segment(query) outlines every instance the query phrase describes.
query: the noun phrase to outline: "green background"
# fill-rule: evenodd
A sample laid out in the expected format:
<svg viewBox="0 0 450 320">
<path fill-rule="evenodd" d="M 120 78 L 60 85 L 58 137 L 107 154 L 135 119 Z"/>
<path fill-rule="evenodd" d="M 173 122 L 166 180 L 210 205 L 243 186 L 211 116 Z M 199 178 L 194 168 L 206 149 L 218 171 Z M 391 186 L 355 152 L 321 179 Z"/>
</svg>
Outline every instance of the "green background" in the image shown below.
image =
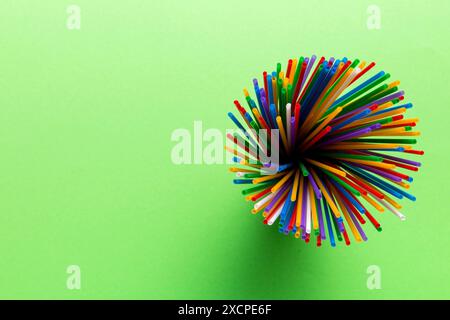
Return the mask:
<svg viewBox="0 0 450 320">
<path fill-rule="evenodd" d="M 99 1 L 87 0 L 61 1 L 1 0 L 0 13 L 0 298 L 121 298 L 149 299 L 227 298 L 340 299 L 351 298 L 450 298 L 450 231 L 448 178 L 449 60 L 449 0 L 419 1 L 257 1 Z M 203 128 L 234 128 L 225 115 L 234 108 L 232 101 L 242 97 L 242 87 L 251 87 L 251 79 L 291 58 L 312 54 L 377 61 L 376 69 L 390 72 L 406 92 L 406 100 L 415 103 L 408 115 L 421 118 L 418 128 L 423 133 L 418 147 L 427 151 L 411 190 L 417 197 L 416 203 L 402 202 L 407 219 L 404 223 L 390 213 L 376 214 L 383 227 L 382 234 L 367 226 L 368 242 L 331 248 L 328 241 L 319 249 L 261 224 L 261 217 L 249 214 L 250 204 L 245 202 L 225 165 L 174 165 L 171 161 L 171 133 L 178 128 L 193 129 L 193 120 L 203 120 Z M 73 264 L 81 266 L 81 290 L 66 289 L 66 267 Z M 66 29 L 67 5 L 76 3 L 81 9 L 81 30 Z M 368 30 L 366 24 L 368 4 L 377 4 L 381 10 L 381 30 Z M 378 264 L 382 273 L 382 290 L 368 290 L 366 268 Z"/>
</svg>

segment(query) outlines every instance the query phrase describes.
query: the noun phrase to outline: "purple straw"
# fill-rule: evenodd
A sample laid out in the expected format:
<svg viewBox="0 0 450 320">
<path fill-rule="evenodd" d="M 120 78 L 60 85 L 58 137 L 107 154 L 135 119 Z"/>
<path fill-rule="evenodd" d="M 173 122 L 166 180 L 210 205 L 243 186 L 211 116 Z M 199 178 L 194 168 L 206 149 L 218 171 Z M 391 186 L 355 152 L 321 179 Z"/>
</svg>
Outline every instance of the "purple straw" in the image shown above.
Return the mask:
<svg viewBox="0 0 450 320">
<path fill-rule="evenodd" d="M 348 163 L 352 165 L 352 166 L 356 166 L 372 172 L 379 175 L 384 177 L 390 180 L 397 182 L 401 182 L 402 180 L 402 179 L 394 175 L 390 174 L 378 169 L 367 166 L 362 164 L 356 163 Z M 345 161 L 343 162 L 347 162 L 347 163 L 349 162 Z"/>
<path fill-rule="evenodd" d="M 365 151 L 365 153 L 377 156 L 385 157 L 384 158 L 396 161 L 401 162 L 412 165 L 413 166 L 420 167 L 422 163 L 414 161 L 396 157 L 378 153 L 373 152 L 369 151 Z"/>
<path fill-rule="evenodd" d="M 371 126 L 361 129 L 342 135 L 326 141 L 318 145 L 318 147 L 320 147 L 328 145 L 337 142 L 350 139 L 362 135 L 366 134 L 370 132 L 375 129 L 378 129 L 382 125 L 378 123 Z"/>
<path fill-rule="evenodd" d="M 306 188 L 303 188 L 302 201 L 302 210 L 301 223 L 301 227 L 303 231 L 306 229 L 306 194 Z M 302 235 L 303 237 L 303 234 Z"/>
<path fill-rule="evenodd" d="M 346 207 L 349 214 L 355 226 L 358 230 L 362 237 L 364 241 L 367 241 L 367 237 L 364 232 L 354 214 L 351 210 L 348 205 L 344 203 L 345 208 Z"/>
<path fill-rule="evenodd" d="M 322 196 L 321 192 L 313 178 L 311 174 L 308 175 L 308 180 L 309 180 L 313 188 L 314 192 L 316 196 L 316 198 L 321 199 L 322 197 Z"/>
<path fill-rule="evenodd" d="M 322 240 L 326 240 L 325 230 L 324 226 L 322 213 L 321 202 L 319 201 L 316 205 L 318 217 L 320 229 L 320 235 Z"/>
<path fill-rule="evenodd" d="M 290 185 L 287 183 L 286 182 L 278 191 L 276 196 L 274 197 L 266 208 L 265 211 L 267 212 L 271 210 L 275 204 L 281 197 L 285 191 Z"/>
</svg>

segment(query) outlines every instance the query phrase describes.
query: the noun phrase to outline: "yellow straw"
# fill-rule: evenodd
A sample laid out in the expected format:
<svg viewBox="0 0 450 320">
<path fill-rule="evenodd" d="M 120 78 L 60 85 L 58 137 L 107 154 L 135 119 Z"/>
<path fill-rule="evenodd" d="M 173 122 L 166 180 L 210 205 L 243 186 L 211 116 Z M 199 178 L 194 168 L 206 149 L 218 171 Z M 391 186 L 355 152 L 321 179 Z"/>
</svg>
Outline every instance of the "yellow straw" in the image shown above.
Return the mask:
<svg viewBox="0 0 450 320">
<path fill-rule="evenodd" d="M 391 198 L 386 195 L 384 195 L 384 200 L 385 200 L 395 207 L 395 208 L 400 209 L 402 208 L 402 206 L 396 202 Z"/>
<path fill-rule="evenodd" d="M 275 105 L 279 104 L 278 103 L 277 93 L 277 89 L 276 78 L 272 78 L 272 83 L 273 93 L 273 97 Z"/>
<path fill-rule="evenodd" d="M 276 121 L 278 125 L 280 132 L 282 140 L 284 146 L 286 151 L 290 150 L 289 149 L 289 147 L 287 139 L 285 130 L 282 122 L 282 118 L 279 116 L 277 116 L 276 119 Z"/>
<path fill-rule="evenodd" d="M 401 114 L 406 112 L 406 108 L 403 107 L 398 109 L 383 113 L 384 114 L 376 115 L 359 120 L 352 123 L 352 127 L 359 126 L 359 125 L 375 121 L 381 119 L 396 115 Z M 347 127 L 342 127 L 345 128 Z"/>
<path fill-rule="evenodd" d="M 292 84 L 293 82 L 294 77 L 297 67 L 297 59 L 293 59 L 292 62 L 292 64 L 289 76 L 288 75 L 289 81 L 289 83 Z"/>
<path fill-rule="evenodd" d="M 337 150 L 346 149 L 377 149 L 394 149 L 399 147 L 402 145 L 396 144 L 392 144 L 386 143 L 388 144 L 370 143 L 340 143 L 340 144 L 325 146 L 324 145 L 323 149 Z"/>
<path fill-rule="evenodd" d="M 370 166 L 388 169 L 393 169 L 397 167 L 393 164 L 386 163 L 375 161 L 365 160 L 346 158 L 336 157 L 336 159 L 348 161 L 349 162 L 358 163 Z"/>
<path fill-rule="evenodd" d="M 346 173 L 343 171 L 336 169 L 332 167 L 316 161 L 308 158 L 305 158 L 305 160 L 318 167 L 336 174 L 337 175 L 344 177 L 346 176 Z"/>
<path fill-rule="evenodd" d="M 363 198 L 377 210 L 380 212 L 384 212 L 384 208 L 380 205 L 368 195 L 361 194 Z"/>
<path fill-rule="evenodd" d="M 300 170 L 298 168 L 296 172 L 296 173 L 292 190 L 291 198 L 291 202 L 295 202 L 297 198 L 297 190 L 299 183 Z"/>
<path fill-rule="evenodd" d="M 316 182 L 319 186 L 322 192 L 330 207 L 336 218 L 340 218 L 341 215 L 338 209 L 335 204 L 330 195 L 324 187 L 324 186 L 321 181 L 316 174 L 312 168 L 311 168 L 310 172 L 311 172 Z"/>
<path fill-rule="evenodd" d="M 329 114 L 321 124 L 305 138 L 304 142 L 307 142 L 318 134 L 325 126 L 341 112 L 343 108 L 341 107 L 337 107 L 333 112 Z"/>
<path fill-rule="evenodd" d="M 273 175 L 269 175 L 262 177 L 253 179 L 252 183 L 255 184 L 256 184 L 270 180 L 275 179 L 286 174 L 285 172 L 281 172 Z"/>
<path fill-rule="evenodd" d="M 393 124 L 398 125 L 405 124 L 413 122 L 415 122 L 415 123 L 419 122 L 419 118 L 412 118 L 410 119 L 405 119 L 392 122 L 382 125 L 382 129 L 384 126 L 388 126 Z"/>
<path fill-rule="evenodd" d="M 242 161 L 241 159 L 240 164 L 243 165 L 255 168 L 261 168 L 262 166 L 263 165 L 251 164 L 247 161 L 243 160 Z"/>
<path fill-rule="evenodd" d="M 292 176 L 294 172 L 294 170 L 292 170 L 287 174 L 276 184 L 271 188 L 271 192 L 275 192 L 276 191 Z"/>
<path fill-rule="evenodd" d="M 316 207 L 316 203 L 313 189 L 311 184 L 309 184 L 308 187 L 308 191 L 310 198 L 311 208 L 313 227 L 313 229 L 316 230 L 319 228 L 318 225 L 318 220 Z"/>
</svg>

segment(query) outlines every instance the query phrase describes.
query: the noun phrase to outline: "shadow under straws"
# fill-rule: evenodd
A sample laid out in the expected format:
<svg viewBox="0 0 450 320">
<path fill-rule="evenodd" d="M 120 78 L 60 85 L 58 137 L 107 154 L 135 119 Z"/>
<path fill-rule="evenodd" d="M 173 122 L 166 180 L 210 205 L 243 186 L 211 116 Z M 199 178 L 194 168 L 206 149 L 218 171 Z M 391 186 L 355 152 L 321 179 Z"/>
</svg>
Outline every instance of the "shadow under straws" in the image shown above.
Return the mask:
<svg viewBox="0 0 450 320">
<path fill-rule="evenodd" d="M 298 298 L 305 295 L 301 288 L 312 288 L 306 283 L 315 279 L 311 274 L 317 270 L 313 259 L 309 258 L 315 248 L 311 248 L 315 243 L 306 244 L 292 235 L 287 236 L 278 232 L 278 228 L 274 225 L 270 226 L 263 225 L 252 228 L 252 232 L 243 234 L 240 249 L 235 251 L 235 256 L 229 256 L 230 260 L 233 265 L 233 284 L 229 284 L 229 288 L 233 293 L 232 299 L 281 299 Z M 260 219 L 254 223 L 263 223 Z"/>
</svg>

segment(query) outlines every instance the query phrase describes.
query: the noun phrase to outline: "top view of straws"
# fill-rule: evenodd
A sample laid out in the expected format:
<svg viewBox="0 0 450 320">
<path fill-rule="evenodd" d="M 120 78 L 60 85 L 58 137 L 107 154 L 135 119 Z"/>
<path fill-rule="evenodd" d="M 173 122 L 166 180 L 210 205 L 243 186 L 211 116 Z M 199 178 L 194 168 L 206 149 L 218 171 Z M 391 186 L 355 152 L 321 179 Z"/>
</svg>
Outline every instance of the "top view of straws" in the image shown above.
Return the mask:
<svg viewBox="0 0 450 320">
<path fill-rule="evenodd" d="M 291 234 L 307 242 L 314 240 L 319 247 L 328 238 L 332 247 L 339 241 L 351 244 L 350 233 L 356 242 L 367 241 L 367 237 L 362 227 L 368 220 L 379 232 L 382 228 L 376 217 L 379 213 L 390 212 L 402 220 L 406 217 L 400 212 L 401 206 L 397 201 L 403 198 L 415 201 L 415 197 L 408 190 L 413 179 L 409 174 L 418 170 L 422 163 L 407 159 L 414 155 L 423 155 L 423 151 L 412 148 L 421 133 L 413 130 L 420 119 L 408 118 L 404 115 L 413 104 L 403 102 L 405 92 L 399 89 L 399 81 L 387 82 L 391 74 L 380 71 L 369 78 L 368 73 L 376 64 L 358 60 L 318 58 L 314 56 L 289 60 L 285 70 L 279 62 L 272 73 L 263 72 L 261 81 L 253 80 L 254 97 L 244 88 L 245 102 L 233 101 L 239 114 L 227 113 L 238 129 L 236 133 L 226 135 L 233 147 L 227 146 L 227 150 L 232 153 L 235 165 L 229 169 L 236 174 L 235 184 L 251 185 L 241 191 L 245 198 L 254 203 L 252 213 L 262 213 L 264 224 L 272 225 L 278 220 L 279 231 L 287 235 Z M 278 145 L 276 162 L 270 159 Z M 263 131 L 267 133 L 267 139 L 260 139 Z"/>
</svg>

